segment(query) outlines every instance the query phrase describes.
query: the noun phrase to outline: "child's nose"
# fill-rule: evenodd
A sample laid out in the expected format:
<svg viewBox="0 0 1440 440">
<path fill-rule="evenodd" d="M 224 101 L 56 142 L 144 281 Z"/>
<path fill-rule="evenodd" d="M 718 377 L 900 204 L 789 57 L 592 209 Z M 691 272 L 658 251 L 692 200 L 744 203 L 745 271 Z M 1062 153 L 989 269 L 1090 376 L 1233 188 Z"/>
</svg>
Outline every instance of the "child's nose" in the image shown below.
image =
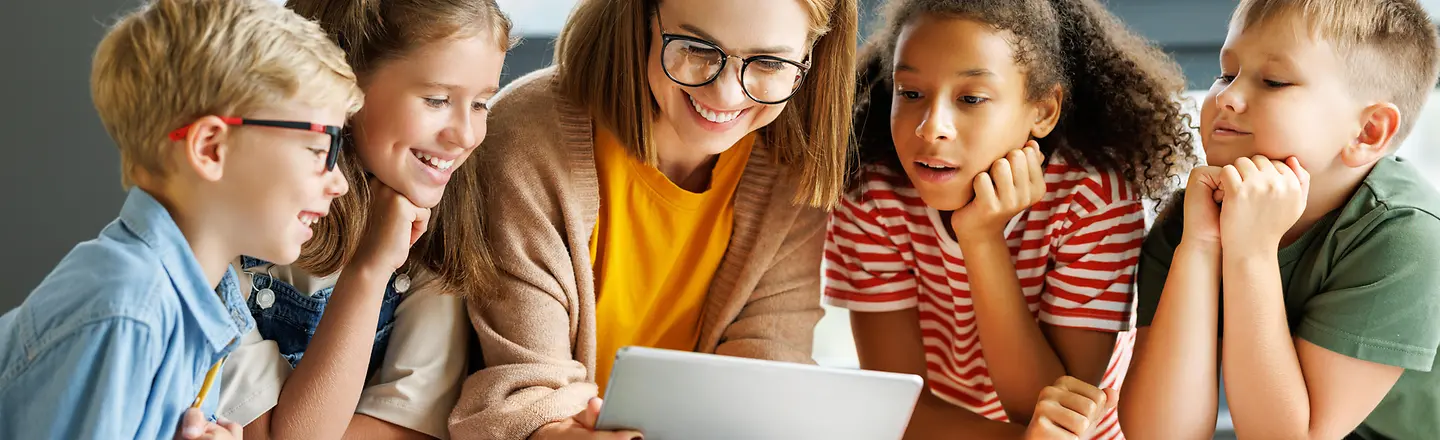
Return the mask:
<svg viewBox="0 0 1440 440">
<path fill-rule="evenodd" d="M 462 110 L 454 113 L 441 135 L 442 142 L 464 149 L 469 149 L 477 147 L 483 134 L 477 134 L 474 125 L 476 122 L 473 117 L 471 112 Z"/>
<path fill-rule="evenodd" d="M 349 188 L 349 184 L 338 164 L 335 169 L 326 173 L 326 184 L 325 188 L 327 197 L 334 198 L 340 197 L 348 193 Z"/>
<path fill-rule="evenodd" d="M 916 135 L 926 141 L 940 141 L 951 140 L 955 138 L 955 128 L 949 111 L 943 103 L 938 103 L 930 108 L 925 114 L 924 118 L 916 129 Z"/>
<path fill-rule="evenodd" d="M 1232 83 L 1224 86 L 1215 96 L 1216 105 L 1218 108 L 1237 113 L 1243 112 L 1246 107 L 1243 91 L 1236 83 Z"/>
</svg>

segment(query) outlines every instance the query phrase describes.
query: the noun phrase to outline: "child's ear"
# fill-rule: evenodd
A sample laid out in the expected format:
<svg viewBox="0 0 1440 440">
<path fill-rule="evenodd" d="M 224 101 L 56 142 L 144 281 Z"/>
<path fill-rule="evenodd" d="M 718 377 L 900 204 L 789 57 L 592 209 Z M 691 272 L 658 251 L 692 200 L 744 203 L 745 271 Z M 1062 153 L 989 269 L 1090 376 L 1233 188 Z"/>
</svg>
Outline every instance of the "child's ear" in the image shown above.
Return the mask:
<svg viewBox="0 0 1440 440">
<path fill-rule="evenodd" d="M 1052 90 L 1033 102 L 1034 116 L 1034 123 L 1031 128 L 1031 138 L 1045 138 L 1056 126 L 1060 117 L 1064 94 L 1063 89 L 1057 84 Z"/>
<path fill-rule="evenodd" d="M 1394 103 L 1382 102 L 1369 105 L 1363 110 L 1361 116 L 1361 129 L 1354 142 L 1342 149 L 1340 155 L 1344 164 L 1350 167 L 1361 167 L 1374 162 L 1385 156 L 1391 148 L 1396 135 L 1402 121 L 1402 116 Z"/>
<path fill-rule="evenodd" d="M 182 141 L 184 149 L 184 165 L 190 168 L 202 179 L 206 181 L 217 181 L 223 176 L 223 162 L 228 152 L 227 148 L 230 126 L 223 122 L 218 116 L 204 116 L 193 122 L 186 136 Z"/>
</svg>

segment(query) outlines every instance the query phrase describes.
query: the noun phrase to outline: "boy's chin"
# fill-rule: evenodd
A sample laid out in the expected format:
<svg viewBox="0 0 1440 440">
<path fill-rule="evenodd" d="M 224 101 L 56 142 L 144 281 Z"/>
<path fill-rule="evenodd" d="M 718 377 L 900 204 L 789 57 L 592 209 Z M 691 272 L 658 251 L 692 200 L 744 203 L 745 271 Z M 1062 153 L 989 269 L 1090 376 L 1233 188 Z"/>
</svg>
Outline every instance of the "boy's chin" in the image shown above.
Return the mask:
<svg viewBox="0 0 1440 440">
<path fill-rule="evenodd" d="M 1218 167 L 1222 167 L 1234 164 L 1235 160 L 1240 157 L 1250 157 L 1254 154 L 1242 155 L 1237 156 L 1233 153 L 1217 154 L 1211 153 L 1207 151 L 1205 157 L 1205 164 L 1209 166 Z"/>
</svg>

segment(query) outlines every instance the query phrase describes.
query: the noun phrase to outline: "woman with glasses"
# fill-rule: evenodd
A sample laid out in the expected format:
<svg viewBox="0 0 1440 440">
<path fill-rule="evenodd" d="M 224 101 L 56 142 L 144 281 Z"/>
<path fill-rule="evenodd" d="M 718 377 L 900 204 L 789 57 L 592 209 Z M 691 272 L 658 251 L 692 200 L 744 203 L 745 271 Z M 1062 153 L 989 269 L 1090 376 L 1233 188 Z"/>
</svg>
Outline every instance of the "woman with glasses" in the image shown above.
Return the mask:
<svg viewBox="0 0 1440 440">
<path fill-rule="evenodd" d="M 632 438 L 639 434 L 592 431 L 613 356 L 619 348 L 634 345 L 795 362 L 810 362 L 813 329 L 820 316 L 820 265 L 824 249 L 826 213 L 842 193 L 853 99 L 857 17 L 856 0 L 581 0 L 557 41 L 556 66 L 516 80 L 494 102 L 491 133 L 482 146 L 482 184 L 486 191 L 486 237 L 494 250 L 498 274 L 496 286 L 468 304 L 486 366 L 467 380 L 450 423 L 452 438 L 461 439 Z"/>
</svg>

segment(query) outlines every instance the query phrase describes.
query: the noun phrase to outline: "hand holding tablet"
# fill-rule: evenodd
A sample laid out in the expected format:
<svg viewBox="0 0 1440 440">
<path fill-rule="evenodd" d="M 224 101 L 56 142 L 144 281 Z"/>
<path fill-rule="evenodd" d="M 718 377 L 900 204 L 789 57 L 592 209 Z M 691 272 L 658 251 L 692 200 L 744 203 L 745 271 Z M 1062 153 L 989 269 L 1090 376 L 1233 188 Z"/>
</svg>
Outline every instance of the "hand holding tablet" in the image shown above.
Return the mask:
<svg viewBox="0 0 1440 440">
<path fill-rule="evenodd" d="M 570 419 L 544 425 L 535 432 L 532 438 L 536 440 L 562 440 L 573 439 L 580 440 L 584 439 L 595 440 L 636 440 L 642 438 L 641 433 L 629 430 L 597 431 L 595 427 L 603 404 L 602 398 L 592 398 L 587 404 L 587 408 L 583 411 Z"/>
</svg>

